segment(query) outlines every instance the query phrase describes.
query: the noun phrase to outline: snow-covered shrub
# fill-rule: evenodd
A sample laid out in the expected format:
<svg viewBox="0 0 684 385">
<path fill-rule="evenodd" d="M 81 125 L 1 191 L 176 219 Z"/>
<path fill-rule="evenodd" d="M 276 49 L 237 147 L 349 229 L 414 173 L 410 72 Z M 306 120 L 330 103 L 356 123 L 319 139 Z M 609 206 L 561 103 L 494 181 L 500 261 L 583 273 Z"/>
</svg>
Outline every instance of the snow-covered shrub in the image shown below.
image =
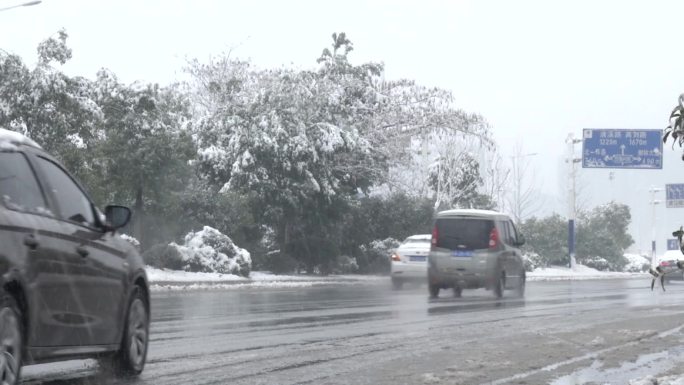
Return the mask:
<svg viewBox="0 0 684 385">
<path fill-rule="evenodd" d="M 248 277 L 251 269 L 251 257 L 248 251 L 235 245 L 229 237 L 210 227 L 205 226 L 202 231 L 188 233 L 181 245 L 175 243 L 155 245 L 143 254 L 143 258 L 146 264 L 153 267 L 196 272 L 216 272 L 226 274 L 234 274 Z"/>
<path fill-rule="evenodd" d="M 186 264 L 180 251 L 179 250 L 177 245 L 173 244 L 158 244 L 153 246 L 143 253 L 142 257 L 146 265 L 162 269 L 183 270 Z"/>
<path fill-rule="evenodd" d="M 188 233 L 185 238 L 183 246 L 173 243 L 169 246 L 176 247 L 182 256 L 185 263 L 184 270 L 195 272 L 217 272 L 219 273 L 240 275 L 248 277 L 251 269 L 251 257 L 248 251 L 235 245 L 229 237 L 215 229 L 206 225 L 201 231 Z"/>
<path fill-rule="evenodd" d="M 356 258 L 350 257 L 351 256 L 342 255 L 337 258 L 335 262 L 335 266 L 333 269 L 333 273 L 338 274 L 350 274 L 359 272 L 359 267 Z"/>
<path fill-rule="evenodd" d="M 588 267 L 601 271 L 606 271 L 611 270 L 611 266 L 609 262 L 604 258 L 596 256 L 597 257 L 589 257 L 581 259 L 581 264 Z"/>
<path fill-rule="evenodd" d="M 366 245 L 362 245 L 360 248 L 361 256 L 357 258 L 357 262 L 362 272 L 369 273 L 388 273 L 390 265 L 390 258 L 393 251 L 398 248 L 401 242 L 391 237 L 383 240 L 375 240 Z"/>
<path fill-rule="evenodd" d="M 623 269 L 624 272 L 630 272 L 634 273 L 643 272 L 647 272 L 650 267 L 650 262 L 648 258 L 644 256 L 636 254 L 625 254 L 624 256 L 628 262 Z"/>
<path fill-rule="evenodd" d="M 523 261 L 526 272 L 532 272 L 537 268 L 546 266 L 546 259 L 536 253 L 524 253 L 523 256 Z"/>
<path fill-rule="evenodd" d="M 140 242 L 135 238 L 129 235 L 125 234 L 121 233 L 123 234 L 120 234 L 120 237 L 131 244 L 138 249 L 140 248 Z"/>
</svg>

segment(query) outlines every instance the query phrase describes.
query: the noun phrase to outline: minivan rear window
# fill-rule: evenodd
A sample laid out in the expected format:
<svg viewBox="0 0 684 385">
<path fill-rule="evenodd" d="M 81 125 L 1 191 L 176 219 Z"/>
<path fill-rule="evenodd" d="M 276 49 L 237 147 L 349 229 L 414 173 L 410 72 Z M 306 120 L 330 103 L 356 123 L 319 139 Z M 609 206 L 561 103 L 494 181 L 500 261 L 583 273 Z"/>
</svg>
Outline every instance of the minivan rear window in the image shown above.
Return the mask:
<svg viewBox="0 0 684 385">
<path fill-rule="evenodd" d="M 413 245 L 424 244 L 430 244 L 431 240 L 429 239 L 406 239 L 402 244 L 404 245 L 409 244 Z"/>
<path fill-rule="evenodd" d="M 438 232 L 437 247 L 453 250 L 469 250 L 488 249 L 490 233 L 494 227 L 494 221 L 485 219 L 473 218 L 439 218 L 436 222 Z"/>
</svg>

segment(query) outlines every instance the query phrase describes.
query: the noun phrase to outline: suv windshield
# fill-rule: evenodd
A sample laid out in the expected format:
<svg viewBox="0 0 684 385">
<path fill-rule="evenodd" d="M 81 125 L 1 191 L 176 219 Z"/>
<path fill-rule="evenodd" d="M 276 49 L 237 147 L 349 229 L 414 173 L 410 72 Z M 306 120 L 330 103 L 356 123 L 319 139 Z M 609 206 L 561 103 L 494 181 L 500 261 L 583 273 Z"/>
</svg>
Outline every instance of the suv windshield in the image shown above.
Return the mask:
<svg viewBox="0 0 684 385">
<path fill-rule="evenodd" d="M 472 250 L 484 249 L 488 248 L 490 232 L 494 226 L 494 222 L 490 220 L 474 218 L 439 218 L 436 222 L 438 232 L 437 247 L 453 250 L 461 249 Z"/>
<path fill-rule="evenodd" d="M 26 159 L 22 154 L 15 152 L 0 152 L 0 199 L 5 206 L 11 209 L 17 210 L 36 211 L 45 206 L 44 200 L 33 173 Z"/>
</svg>

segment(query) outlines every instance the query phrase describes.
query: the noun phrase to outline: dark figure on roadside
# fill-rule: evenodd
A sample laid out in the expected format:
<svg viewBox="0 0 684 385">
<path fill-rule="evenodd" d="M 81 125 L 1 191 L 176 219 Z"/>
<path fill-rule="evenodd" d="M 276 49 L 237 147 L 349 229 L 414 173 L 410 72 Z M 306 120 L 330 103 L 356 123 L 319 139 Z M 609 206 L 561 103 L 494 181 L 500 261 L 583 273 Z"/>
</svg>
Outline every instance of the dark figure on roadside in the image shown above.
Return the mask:
<svg viewBox="0 0 684 385">
<path fill-rule="evenodd" d="M 665 291 L 664 282 L 665 278 L 665 274 L 666 274 L 660 266 L 658 266 L 654 269 L 650 269 L 649 272 L 653 277 L 651 285 L 651 290 L 653 291 L 656 280 L 659 278 L 663 291 Z"/>
<path fill-rule="evenodd" d="M 653 291 L 655 284 L 656 280 L 660 279 L 661 286 L 664 292 L 665 290 L 664 284 L 665 276 L 668 272 L 661 266 L 657 266 L 655 269 L 651 268 L 649 272 L 653 277 L 651 285 L 651 290 Z M 672 233 L 673 236 L 677 238 L 679 243 L 681 252 L 684 253 L 684 246 L 683 242 L 684 234 L 684 226 L 680 226 L 680 229 Z M 676 263 L 678 270 L 684 270 L 684 261 L 677 261 Z"/>
<path fill-rule="evenodd" d="M 672 235 L 678 239 L 678 242 L 680 246 L 680 250 L 684 253 L 684 245 L 682 242 L 684 235 L 684 226 L 680 226 L 680 229 L 672 233 Z"/>
</svg>

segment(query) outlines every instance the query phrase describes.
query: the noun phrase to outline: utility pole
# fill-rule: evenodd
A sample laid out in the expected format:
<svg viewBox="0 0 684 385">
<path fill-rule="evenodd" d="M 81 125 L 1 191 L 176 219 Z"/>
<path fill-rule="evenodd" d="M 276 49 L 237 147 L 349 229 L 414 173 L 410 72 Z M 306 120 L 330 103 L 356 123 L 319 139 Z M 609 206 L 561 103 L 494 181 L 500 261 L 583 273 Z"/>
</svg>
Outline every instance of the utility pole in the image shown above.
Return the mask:
<svg viewBox="0 0 684 385">
<path fill-rule="evenodd" d="M 435 214 L 438 210 L 441 202 L 440 203 L 441 197 L 440 198 L 441 188 L 441 173 L 440 175 L 441 169 L 441 160 L 437 165 L 438 170 L 437 173 L 437 185 L 436 198 L 434 206 L 434 208 Z"/>
<path fill-rule="evenodd" d="M 651 194 L 651 199 L 649 203 L 652 207 L 652 220 L 651 224 L 652 226 L 651 259 L 651 263 L 654 267 L 656 264 L 656 206 L 663 202 L 655 199 L 657 193 L 664 190 L 661 188 L 657 188 L 652 186 L 649 190 Z"/>
<path fill-rule="evenodd" d="M 581 162 L 581 158 L 575 158 L 575 144 L 582 142 L 581 139 L 575 139 L 573 134 L 571 132 L 566 139 L 566 143 L 568 146 L 568 157 L 566 160 L 569 166 L 569 180 L 568 229 L 568 248 L 570 263 L 570 268 L 574 269 L 576 264 L 575 255 L 575 231 L 576 209 L 576 164 Z"/>
</svg>

